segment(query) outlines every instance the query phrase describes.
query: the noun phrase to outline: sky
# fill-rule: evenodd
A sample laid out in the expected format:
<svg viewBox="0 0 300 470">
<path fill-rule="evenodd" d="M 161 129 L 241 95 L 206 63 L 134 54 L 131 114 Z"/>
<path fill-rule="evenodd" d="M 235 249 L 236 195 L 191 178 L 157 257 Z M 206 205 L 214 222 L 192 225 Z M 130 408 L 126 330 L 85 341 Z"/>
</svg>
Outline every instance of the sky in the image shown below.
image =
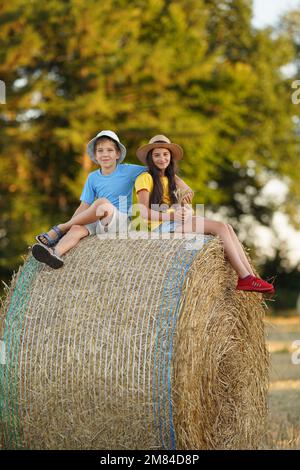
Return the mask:
<svg viewBox="0 0 300 470">
<path fill-rule="evenodd" d="M 276 24 L 281 14 L 286 12 L 287 10 L 291 9 L 300 5 L 300 0 L 253 0 L 254 14 L 253 21 L 253 25 L 258 28 Z"/>
</svg>

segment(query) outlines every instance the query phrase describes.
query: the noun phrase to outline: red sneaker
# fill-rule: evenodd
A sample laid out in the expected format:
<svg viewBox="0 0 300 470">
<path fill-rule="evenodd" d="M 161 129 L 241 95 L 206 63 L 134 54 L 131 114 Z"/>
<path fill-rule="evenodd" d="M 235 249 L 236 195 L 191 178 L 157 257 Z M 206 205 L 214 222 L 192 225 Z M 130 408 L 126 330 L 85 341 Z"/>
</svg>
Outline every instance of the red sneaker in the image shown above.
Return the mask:
<svg viewBox="0 0 300 470">
<path fill-rule="evenodd" d="M 239 277 L 238 282 L 236 288 L 238 290 L 250 291 L 255 292 L 260 292 L 274 294 L 275 290 L 273 285 L 261 279 L 251 275 L 246 276 L 248 277 L 242 279 L 240 278 Z"/>
</svg>

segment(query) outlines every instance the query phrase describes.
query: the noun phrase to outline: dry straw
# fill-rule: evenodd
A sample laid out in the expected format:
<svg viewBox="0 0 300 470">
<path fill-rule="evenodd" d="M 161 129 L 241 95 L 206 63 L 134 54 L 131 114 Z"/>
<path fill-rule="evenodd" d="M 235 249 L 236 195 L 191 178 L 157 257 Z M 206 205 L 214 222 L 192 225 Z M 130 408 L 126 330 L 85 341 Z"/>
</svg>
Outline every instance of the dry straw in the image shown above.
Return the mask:
<svg viewBox="0 0 300 470">
<path fill-rule="evenodd" d="M 38 263 L 30 255 L 13 281 L 2 312 L 2 336 L 5 343 L 5 364 L 0 364 L 1 410 L 5 447 L 40 449 L 154 449 L 165 448 L 188 449 L 226 449 L 255 448 L 260 445 L 264 425 L 268 379 L 268 357 L 265 345 L 263 321 L 264 304 L 260 294 L 235 291 L 236 275 L 224 258 L 223 245 L 218 238 L 204 236 L 202 249 L 192 249 L 189 241 L 180 239 L 160 240 L 131 239 L 127 240 L 90 237 L 84 240 L 65 257 L 65 267 L 56 271 Z"/>
</svg>

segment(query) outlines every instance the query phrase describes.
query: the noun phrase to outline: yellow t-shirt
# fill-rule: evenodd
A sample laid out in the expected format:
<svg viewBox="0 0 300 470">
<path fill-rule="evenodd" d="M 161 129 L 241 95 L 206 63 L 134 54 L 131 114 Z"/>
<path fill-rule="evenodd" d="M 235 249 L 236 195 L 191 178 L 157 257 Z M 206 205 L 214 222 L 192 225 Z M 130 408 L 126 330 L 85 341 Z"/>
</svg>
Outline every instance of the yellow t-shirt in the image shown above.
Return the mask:
<svg viewBox="0 0 300 470">
<path fill-rule="evenodd" d="M 140 190 L 144 189 L 151 193 L 153 189 L 153 179 L 150 173 L 146 172 L 139 175 L 135 181 L 135 189 L 137 194 Z M 169 206 L 171 205 L 171 201 L 169 197 L 169 187 L 168 178 L 165 176 L 161 178 L 162 182 L 163 192 L 163 203 Z M 148 221 L 148 227 L 153 230 L 163 222 L 155 221 Z M 173 212 L 175 209 L 169 209 L 165 212 Z"/>
</svg>

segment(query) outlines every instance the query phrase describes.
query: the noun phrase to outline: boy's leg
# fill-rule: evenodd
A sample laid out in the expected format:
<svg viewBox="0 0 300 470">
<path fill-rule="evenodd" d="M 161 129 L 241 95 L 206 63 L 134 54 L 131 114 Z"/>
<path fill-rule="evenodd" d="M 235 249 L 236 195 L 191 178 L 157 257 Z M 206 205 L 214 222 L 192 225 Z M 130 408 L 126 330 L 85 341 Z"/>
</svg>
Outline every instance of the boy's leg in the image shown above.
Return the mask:
<svg viewBox="0 0 300 470">
<path fill-rule="evenodd" d="M 65 223 L 63 223 L 56 226 L 63 232 L 69 231 L 72 226 L 76 225 L 80 225 L 82 226 L 91 223 L 95 222 L 105 217 L 105 219 L 108 215 L 113 213 L 114 207 L 107 199 L 103 198 L 99 198 L 87 209 L 79 214 L 73 217 Z M 55 238 L 57 235 L 55 231 L 51 230 L 47 233 L 51 238 Z M 100 215 L 96 214 L 98 208 L 102 207 L 105 210 L 99 212 Z"/>
<path fill-rule="evenodd" d="M 78 244 L 81 239 L 89 235 L 89 232 L 87 228 L 83 226 L 75 225 L 73 226 L 72 226 L 68 233 L 59 241 L 55 248 L 55 254 L 58 256 L 62 256 L 72 248 Z"/>
<path fill-rule="evenodd" d="M 104 198 L 100 198 L 95 201 L 89 208 L 79 214 L 75 216 L 67 222 L 63 224 L 57 225 L 61 230 L 65 232 L 69 230 L 72 226 L 77 225 L 83 226 L 97 221 L 108 215 L 113 214 L 114 207 L 108 200 Z"/>
<path fill-rule="evenodd" d="M 113 210 L 111 214 L 104 205 L 97 208 L 97 215 L 105 215 L 97 225 L 96 230 L 96 234 L 102 234 L 106 233 L 118 235 L 116 234 L 120 233 L 127 233 L 129 228 L 129 223 L 128 214 L 124 212 L 120 212 L 114 205 Z"/>
</svg>

